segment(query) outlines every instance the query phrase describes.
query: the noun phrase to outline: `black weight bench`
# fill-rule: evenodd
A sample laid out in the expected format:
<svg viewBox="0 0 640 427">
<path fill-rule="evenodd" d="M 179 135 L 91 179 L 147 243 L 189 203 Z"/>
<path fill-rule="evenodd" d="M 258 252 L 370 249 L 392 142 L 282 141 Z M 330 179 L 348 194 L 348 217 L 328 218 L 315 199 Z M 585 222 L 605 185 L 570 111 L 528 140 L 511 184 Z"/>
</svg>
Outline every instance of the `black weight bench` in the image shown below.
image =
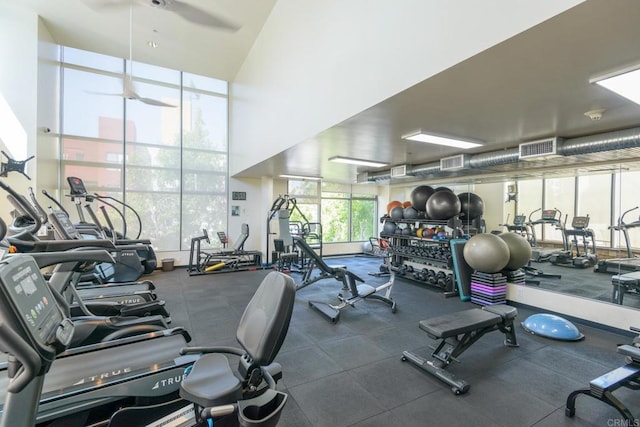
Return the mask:
<svg viewBox="0 0 640 427">
<path fill-rule="evenodd" d="M 308 302 L 309 306 L 324 316 L 334 324 L 339 320 L 340 312 L 344 307 L 354 307 L 357 302 L 367 299 L 376 300 L 388 305 L 393 313 L 397 312 L 396 302 L 391 299 L 391 292 L 396 276 L 392 273 L 389 281 L 376 287 L 365 284 L 363 279 L 348 270 L 343 266 L 329 266 L 300 236 L 293 236 L 294 243 L 299 250 L 309 258 L 309 274 L 315 267 L 320 271 L 319 275 L 312 279 L 306 274 L 302 283 L 296 286 L 297 291 L 318 280 L 332 278 L 342 283 L 342 293 L 338 294 L 339 304 L 331 304 L 323 302 L 313 301 Z M 386 291 L 381 295 L 382 291 Z"/>
<path fill-rule="evenodd" d="M 612 277 L 612 284 L 613 288 L 612 297 L 612 302 L 617 304 L 622 305 L 623 303 L 624 294 L 633 290 L 638 291 L 640 290 L 640 271 L 639 271 L 622 274 L 614 275 Z"/>
<path fill-rule="evenodd" d="M 628 408 L 618 399 L 612 393 L 619 388 L 623 387 L 635 390 L 640 390 L 640 348 L 629 345 L 622 345 L 617 348 L 617 352 L 623 355 L 627 356 L 628 363 L 591 381 L 589 388 L 576 390 L 569 394 L 566 404 L 565 413 L 566 417 L 573 417 L 575 414 L 575 402 L 578 395 L 583 394 L 599 400 L 616 409 L 628 422 L 618 425 L 626 425 L 631 426 L 638 425 L 637 421 Z"/>
<path fill-rule="evenodd" d="M 494 305 L 452 313 L 425 320 L 419 322 L 419 328 L 424 331 L 433 339 L 441 341 L 428 360 L 409 351 L 404 351 L 402 355 L 402 361 L 408 361 L 442 381 L 451 386 L 454 394 L 459 395 L 467 392 L 470 387 L 468 383 L 445 370 L 446 367 L 486 333 L 499 330 L 505 334 L 505 345 L 514 347 L 518 347 L 513 321 L 517 315 L 517 308 L 505 305 Z"/>
</svg>

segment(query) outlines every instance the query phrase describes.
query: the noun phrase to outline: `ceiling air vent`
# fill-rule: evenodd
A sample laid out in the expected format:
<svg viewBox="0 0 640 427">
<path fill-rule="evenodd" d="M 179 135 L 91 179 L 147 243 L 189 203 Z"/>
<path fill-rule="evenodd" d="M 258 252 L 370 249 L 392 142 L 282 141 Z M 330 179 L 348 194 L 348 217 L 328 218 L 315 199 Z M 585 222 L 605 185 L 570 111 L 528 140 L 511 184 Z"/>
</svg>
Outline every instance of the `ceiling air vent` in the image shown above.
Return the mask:
<svg viewBox="0 0 640 427">
<path fill-rule="evenodd" d="M 358 173 L 356 179 L 356 183 L 361 184 L 370 182 L 369 179 L 369 173 L 367 172 L 361 172 L 363 173 Z"/>
<path fill-rule="evenodd" d="M 399 165 L 401 166 L 396 166 L 391 168 L 390 173 L 391 178 L 398 178 L 407 176 L 410 172 L 410 166 L 408 165 Z"/>
<path fill-rule="evenodd" d="M 535 141 L 519 144 L 519 160 L 539 160 L 552 158 L 560 156 L 557 151 L 559 139 L 556 137 Z"/>
<path fill-rule="evenodd" d="M 465 168 L 466 158 L 464 154 L 457 155 L 448 157 L 440 159 L 440 171 L 446 171 L 457 170 Z"/>
</svg>

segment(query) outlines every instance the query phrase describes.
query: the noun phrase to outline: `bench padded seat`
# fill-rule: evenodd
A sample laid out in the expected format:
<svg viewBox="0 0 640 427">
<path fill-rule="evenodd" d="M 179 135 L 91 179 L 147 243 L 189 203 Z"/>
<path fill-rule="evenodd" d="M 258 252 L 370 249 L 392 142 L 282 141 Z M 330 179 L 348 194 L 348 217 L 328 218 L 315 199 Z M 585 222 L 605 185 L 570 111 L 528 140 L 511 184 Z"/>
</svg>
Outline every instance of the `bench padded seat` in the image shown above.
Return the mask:
<svg viewBox="0 0 640 427">
<path fill-rule="evenodd" d="M 633 272 L 622 274 L 612 276 L 612 284 L 617 285 L 618 283 L 628 285 L 626 284 L 636 285 L 640 284 L 640 271 L 635 271 L 637 272 Z"/>
<path fill-rule="evenodd" d="M 419 328 L 431 336 L 440 339 L 458 335 L 498 324 L 502 322 L 502 316 L 478 308 L 448 314 L 425 320 L 419 322 Z"/>
</svg>

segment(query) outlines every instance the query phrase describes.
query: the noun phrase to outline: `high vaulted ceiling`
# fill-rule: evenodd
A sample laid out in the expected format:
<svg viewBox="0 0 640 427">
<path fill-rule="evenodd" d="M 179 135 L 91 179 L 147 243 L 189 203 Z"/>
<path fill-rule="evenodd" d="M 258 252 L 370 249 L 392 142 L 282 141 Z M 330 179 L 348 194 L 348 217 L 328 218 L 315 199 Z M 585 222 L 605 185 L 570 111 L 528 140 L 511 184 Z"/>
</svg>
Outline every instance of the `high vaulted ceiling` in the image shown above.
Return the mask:
<svg viewBox="0 0 640 427">
<path fill-rule="evenodd" d="M 401 140 L 401 136 L 408 129 L 419 129 L 485 141 L 484 147 L 473 149 L 470 153 L 493 152 L 516 146 L 520 143 L 551 136 L 572 138 L 640 126 L 640 106 L 589 82 L 589 78 L 632 64 L 640 64 L 640 24 L 640 2 L 636 0 L 589 0 L 577 6 L 436 75 L 239 174 L 246 177 L 275 176 L 285 173 L 323 176 L 326 181 L 354 182 L 357 173 L 374 169 L 329 163 L 328 158 L 337 155 L 386 161 L 393 165 L 424 165 L 461 151 Z M 232 81 L 276 0 L 183 0 L 239 23 L 242 29 L 235 32 L 208 29 L 189 23 L 174 15 L 144 6 L 134 8 L 134 58 L 140 61 L 202 74 Z M 86 6 L 86 0 L 21 0 L 26 6 L 35 8 L 58 43 L 121 57 L 128 57 L 128 36 L 129 12 L 127 8 L 100 13 Z M 605 109 L 601 120 L 593 121 L 583 113 L 596 109 Z M 154 37 L 160 46 L 156 49 L 147 48 L 146 42 Z M 581 161 L 590 162 L 589 156 L 582 156 Z"/>
<path fill-rule="evenodd" d="M 182 0 L 182 2 L 237 25 L 239 29 L 235 31 L 198 25 L 184 19 L 178 14 L 149 6 L 152 0 L 14 0 L 38 13 L 56 42 L 63 45 L 129 59 L 130 35 L 130 17 L 133 25 L 132 40 L 133 59 L 137 61 L 217 78 L 232 81 L 254 42 L 276 1 L 272 0 Z M 159 47 L 153 48 L 148 46 L 148 41 L 155 41 Z M 95 5 L 106 5 L 109 7 L 99 7 Z"/>
</svg>

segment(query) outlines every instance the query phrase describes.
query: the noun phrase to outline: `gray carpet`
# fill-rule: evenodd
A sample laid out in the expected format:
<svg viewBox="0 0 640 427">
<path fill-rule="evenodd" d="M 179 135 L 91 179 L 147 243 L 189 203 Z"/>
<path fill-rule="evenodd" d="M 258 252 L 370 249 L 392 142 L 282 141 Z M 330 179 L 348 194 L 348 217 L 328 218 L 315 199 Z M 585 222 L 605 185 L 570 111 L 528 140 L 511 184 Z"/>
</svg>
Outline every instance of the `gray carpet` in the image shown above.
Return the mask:
<svg viewBox="0 0 640 427">
<path fill-rule="evenodd" d="M 288 335 L 276 360 L 282 364 L 284 377 L 278 386 L 290 395 L 279 425 L 286 426 L 469 426 L 611 426 L 619 416 L 614 409 L 594 399 L 578 396 L 576 417 L 570 419 L 564 416 L 565 398 L 572 390 L 588 386 L 590 380 L 624 364 L 624 359 L 615 352 L 616 344 L 630 342 L 632 338 L 584 325 L 577 325 L 587 338 L 579 342 L 559 342 L 528 334 L 518 324 L 516 331 L 520 347 L 508 348 L 503 345 L 504 335 L 498 331 L 487 334 L 459 357 L 460 363 L 453 363 L 448 370 L 471 384 L 470 392 L 456 397 L 448 386 L 400 359 L 403 350 L 412 350 L 427 357 L 434 342 L 417 327 L 420 320 L 477 306 L 452 298 L 445 298 L 439 289 L 397 278 L 392 296 L 399 306 L 394 315 L 388 306 L 375 301 L 363 302 L 343 311 L 338 324 L 332 324 L 308 306 L 308 300 L 334 301 L 342 284 L 327 278 L 299 291 Z M 169 272 L 155 272 L 151 277 L 171 312 L 174 326 L 185 326 L 193 336 L 192 345 L 235 345 L 235 329 L 244 307 L 268 270 L 216 274 L 189 277 L 183 268 Z M 366 272 L 378 270 L 379 259 L 365 257 L 352 257 L 329 261 L 345 265 L 372 284 L 381 283 L 388 279 L 369 276 Z M 616 392 L 634 413 L 640 413 L 640 394 L 623 389 Z M 518 323 L 535 312 L 525 307 L 519 307 Z"/>
</svg>

